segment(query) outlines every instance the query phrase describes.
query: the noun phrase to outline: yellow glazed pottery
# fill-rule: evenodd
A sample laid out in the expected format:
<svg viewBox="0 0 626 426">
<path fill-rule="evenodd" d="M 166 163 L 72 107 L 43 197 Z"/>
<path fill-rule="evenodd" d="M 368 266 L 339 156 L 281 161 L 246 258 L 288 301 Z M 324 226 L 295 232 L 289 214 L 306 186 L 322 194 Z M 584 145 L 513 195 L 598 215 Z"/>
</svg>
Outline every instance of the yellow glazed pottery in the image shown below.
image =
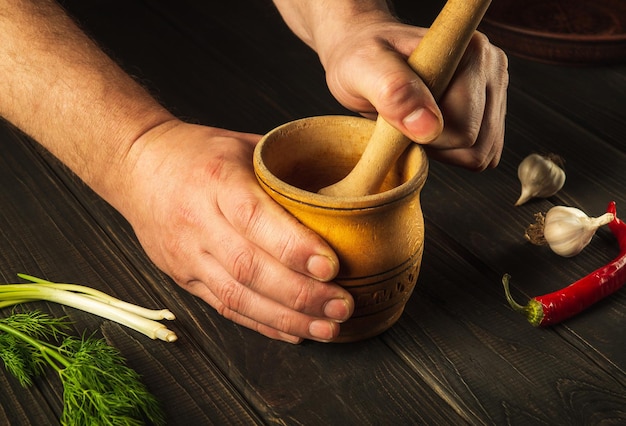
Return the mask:
<svg viewBox="0 0 626 426">
<path fill-rule="evenodd" d="M 345 287 L 355 298 L 355 311 L 351 319 L 342 324 L 338 342 L 356 341 L 372 337 L 386 330 L 396 322 L 415 286 L 422 259 L 424 239 L 424 225 L 419 196 L 427 176 L 428 162 L 423 150 L 418 144 L 411 144 L 388 174 L 379 193 L 360 197 L 337 197 L 318 194 L 318 190 L 343 178 L 354 166 L 360 157 L 374 129 L 374 122 L 363 118 L 340 116 L 323 116 L 303 119 L 282 125 L 266 134 L 257 146 L 254 155 L 254 169 L 261 186 L 277 202 L 301 222 L 324 238 L 339 256 L 340 270 L 335 282 Z"/>
</svg>

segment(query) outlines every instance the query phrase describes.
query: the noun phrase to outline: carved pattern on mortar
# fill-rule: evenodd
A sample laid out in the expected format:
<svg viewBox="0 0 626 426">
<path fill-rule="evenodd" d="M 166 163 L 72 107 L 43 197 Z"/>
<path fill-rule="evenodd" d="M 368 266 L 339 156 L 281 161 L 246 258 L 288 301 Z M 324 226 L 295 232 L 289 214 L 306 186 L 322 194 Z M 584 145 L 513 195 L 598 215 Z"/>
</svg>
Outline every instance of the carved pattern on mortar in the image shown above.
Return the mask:
<svg viewBox="0 0 626 426">
<path fill-rule="evenodd" d="M 403 306 L 411 295 L 415 286 L 419 273 L 423 251 L 423 244 L 417 252 L 406 261 L 396 267 L 392 270 L 385 273 L 374 276 L 360 277 L 348 279 L 338 279 L 337 282 L 347 288 L 353 296 L 355 301 L 355 312 L 352 318 L 373 314 L 397 305 Z"/>
</svg>

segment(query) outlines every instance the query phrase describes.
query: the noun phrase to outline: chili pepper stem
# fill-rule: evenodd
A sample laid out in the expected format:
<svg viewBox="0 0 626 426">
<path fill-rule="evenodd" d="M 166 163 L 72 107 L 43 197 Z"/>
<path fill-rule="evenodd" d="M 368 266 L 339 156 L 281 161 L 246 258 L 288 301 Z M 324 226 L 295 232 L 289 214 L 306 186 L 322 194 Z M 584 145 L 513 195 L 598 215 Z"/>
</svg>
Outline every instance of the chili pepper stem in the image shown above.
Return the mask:
<svg viewBox="0 0 626 426">
<path fill-rule="evenodd" d="M 523 306 L 516 302 L 513 298 L 510 291 L 510 276 L 508 273 L 503 275 L 502 282 L 506 299 L 512 309 L 524 315 L 533 326 L 540 326 L 544 316 L 542 304 L 534 299 L 530 300 L 527 305 Z"/>
</svg>

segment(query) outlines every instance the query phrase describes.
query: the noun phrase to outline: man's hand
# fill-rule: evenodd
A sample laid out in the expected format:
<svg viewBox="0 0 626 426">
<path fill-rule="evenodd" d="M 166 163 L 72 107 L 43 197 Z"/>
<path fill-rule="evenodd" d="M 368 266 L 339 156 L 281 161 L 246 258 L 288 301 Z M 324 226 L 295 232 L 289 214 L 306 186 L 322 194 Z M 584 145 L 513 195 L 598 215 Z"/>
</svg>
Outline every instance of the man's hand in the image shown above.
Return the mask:
<svg viewBox="0 0 626 426">
<path fill-rule="evenodd" d="M 371 27 L 360 36 L 356 33 L 350 41 L 355 45 L 334 49 L 326 64 L 328 85 L 335 97 L 347 107 L 370 117 L 380 114 L 390 123 L 414 141 L 422 144 L 432 159 L 478 171 L 498 165 L 503 145 L 506 108 L 506 91 L 508 83 L 507 60 L 503 52 L 489 43 L 486 37 L 479 33 L 474 36 L 450 84 L 437 104 L 427 87 L 408 66 L 406 60 L 419 41 L 423 30 L 394 23 L 379 25 L 380 33 L 374 35 Z"/>
<path fill-rule="evenodd" d="M 490 43 L 484 35 L 476 33 L 469 45 L 455 75 L 441 99 L 436 102 L 423 82 L 408 66 L 407 60 L 427 30 L 400 23 L 389 13 L 385 0 L 338 1 L 274 0 L 284 18 L 294 32 L 317 52 L 326 71 L 328 85 L 332 93 L 344 106 L 372 119 L 379 115 L 414 141 L 423 144 L 431 158 L 470 169 L 480 171 L 498 164 L 503 146 L 508 76 L 506 55 Z"/>
<path fill-rule="evenodd" d="M 339 324 L 353 313 L 353 300 L 347 291 L 329 282 L 337 274 L 339 266 L 336 255 L 321 238 L 302 225 L 267 196 L 258 184 L 252 170 L 252 154 L 259 136 L 188 124 L 173 120 L 153 129 L 135 142 L 126 160 L 131 167 L 123 192 L 125 201 L 121 210 L 133 226 L 144 248 L 154 262 L 184 288 L 206 301 L 225 317 L 270 337 L 296 343 L 303 338 L 324 341 L 331 341 L 339 333 Z"/>
</svg>

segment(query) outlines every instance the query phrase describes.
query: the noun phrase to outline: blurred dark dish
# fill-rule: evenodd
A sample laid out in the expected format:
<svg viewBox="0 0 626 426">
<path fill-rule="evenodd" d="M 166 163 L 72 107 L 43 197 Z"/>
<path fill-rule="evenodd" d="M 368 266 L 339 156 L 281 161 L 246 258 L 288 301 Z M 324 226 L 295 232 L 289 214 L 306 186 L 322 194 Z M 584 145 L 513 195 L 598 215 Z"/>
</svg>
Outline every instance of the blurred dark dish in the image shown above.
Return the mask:
<svg viewBox="0 0 626 426">
<path fill-rule="evenodd" d="M 490 39 L 492 43 L 500 47 L 508 53 L 527 58 L 545 62 L 570 64 L 574 65 L 626 63 L 626 0 L 494 0 L 484 18 L 480 28 Z"/>
</svg>

